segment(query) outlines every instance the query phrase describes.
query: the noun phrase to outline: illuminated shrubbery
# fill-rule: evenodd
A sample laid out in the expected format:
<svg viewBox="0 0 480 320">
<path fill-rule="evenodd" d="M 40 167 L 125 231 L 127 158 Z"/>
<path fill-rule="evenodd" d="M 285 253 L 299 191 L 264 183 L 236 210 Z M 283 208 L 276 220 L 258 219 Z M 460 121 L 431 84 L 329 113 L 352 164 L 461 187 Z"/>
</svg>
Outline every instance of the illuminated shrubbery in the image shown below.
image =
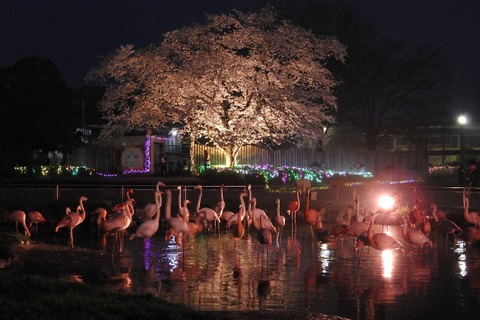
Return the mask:
<svg viewBox="0 0 480 320">
<path fill-rule="evenodd" d="M 96 174 L 95 170 L 84 166 L 36 166 L 29 169 L 31 170 L 30 175 L 37 177 L 58 177 L 81 176 L 95 176 Z M 28 168 L 24 166 L 14 167 L 15 174 L 19 176 L 29 176 Z"/>
<path fill-rule="evenodd" d="M 210 169 L 201 175 L 201 177 L 208 176 L 214 177 L 214 174 L 221 175 L 228 175 L 227 174 L 242 176 L 246 180 L 253 180 L 253 184 L 266 184 L 270 186 L 275 186 L 294 185 L 297 180 L 303 179 L 310 180 L 313 185 L 322 185 L 345 184 L 365 181 L 373 179 L 373 175 L 368 172 L 357 173 L 355 172 L 337 172 L 329 170 L 328 171 L 311 168 L 289 167 L 285 166 L 281 167 L 277 167 L 269 165 L 246 165 L 242 166 L 236 166 L 232 168 L 228 167 L 219 167 L 214 169 Z"/>
</svg>

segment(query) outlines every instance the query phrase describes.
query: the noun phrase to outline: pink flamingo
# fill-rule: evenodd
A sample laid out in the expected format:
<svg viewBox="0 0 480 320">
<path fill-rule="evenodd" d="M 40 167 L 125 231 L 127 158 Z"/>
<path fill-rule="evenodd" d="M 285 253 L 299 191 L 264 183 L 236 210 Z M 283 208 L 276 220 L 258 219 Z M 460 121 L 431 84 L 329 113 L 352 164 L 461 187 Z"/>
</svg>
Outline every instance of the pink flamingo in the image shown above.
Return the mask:
<svg viewBox="0 0 480 320">
<path fill-rule="evenodd" d="M 432 213 L 431 214 L 433 218 L 433 229 L 437 232 L 435 233 L 445 235 L 445 239 L 447 242 L 449 234 L 450 235 L 454 235 L 455 236 L 461 234 L 463 230 L 457 224 L 452 221 L 445 218 L 439 218 L 441 217 L 445 217 L 445 215 L 442 210 L 440 217 L 437 213 L 437 208 L 436 204 L 431 204 L 432 209 Z"/>
<path fill-rule="evenodd" d="M 293 200 L 289 202 L 288 206 L 287 213 L 290 217 L 291 214 L 292 222 L 292 228 L 296 228 L 297 224 L 297 220 L 296 217 L 297 213 L 300 209 L 301 205 L 300 204 L 300 190 L 301 189 L 297 188 L 296 193 L 296 200 Z"/>
<path fill-rule="evenodd" d="M 310 199 L 310 188 L 308 188 L 306 193 L 305 208 L 305 218 L 310 227 L 310 231 L 313 239 L 314 236 L 315 238 L 314 230 L 314 228 L 318 236 L 325 239 L 328 234 L 328 231 L 323 228 L 322 219 L 322 214 L 318 211 L 314 209 L 309 207 Z"/>
<path fill-rule="evenodd" d="M 160 209 L 162 205 L 162 194 L 159 190 L 157 183 L 157 190 L 154 194 L 155 198 L 155 205 L 156 211 L 154 219 L 149 219 L 145 221 L 136 229 L 135 233 L 130 235 L 130 240 L 134 239 L 134 238 L 138 237 L 146 239 L 150 238 L 158 231 L 160 220 Z"/>
<path fill-rule="evenodd" d="M 480 226 L 480 216 L 478 212 L 469 212 L 469 199 L 470 198 L 466 197 L 466 192 L 464 188 L 463 192 L 464 212 L 464 217 L 466 221 L 478 227 Z"/>
<path fill-rule="evenodd" d="M 86 215 L 84 207 L 83 202 L 88 200 L 85 196 L 81 196 L 79 200 L 79 205 L 76 212 L 70 212 L 70 210 L 67 206 L 66 214 L 59 222 L 56 227 L 55 232 L 58 232 L 59 228 L 64 227 L 69 227 L 69 243 L 72 249 L 74 248 L 74 244 L 73 229 L 77 227 L 81 223 L 84 221 Z"/>
<path fill-rule="evenodd" d="M 242 227 L 238 226 L 240 220 L 240 224 L 242 224 L 243 220 L 244 219 L 246 214 L 245 203 L 244 198 L 248 195 L 244 192 L 242 192 L 239 197 L 240 202 L 241 204 L 240 205 L 239 212 L 234 214 L 228 221 L 226 227 L 230 229 L 231 225 L 236 225 L 236 229 L 233 229 L 234 233 L 234 237 L 239 237 L 238 234 L 240 234 L 239 230 L 243 230 L 242 236 L 242 238 L 246 228 L 238 229 Z"/>
<path fill-rule="evenodd" d="M 201 201 L 203 193 L 202 185 L 198 185 L 194 187 L 195 189 L 199 190 L 199 194 L 197 202 L 196 210 L 196 214 L 200 217 L 208 221 L 209 227 L 212 220 L 214 223 L 214 233 L 219 231 L 218 230 L 220 221 L 220 218 L 216 211 L 210 208 L 206 207 L 200 208 L 201 206 Z"/>
<path fill-rule="evenodd" d="M 246 214 L 246 211 L 244 199 L 247 195 L 244 191 L 240 195 L 240 203 L 241 203 L 238 215 L 240 216 L 236 219 L 236 227 L 232 231 L 233 236 L 236 238 L 241 239 L 245 234 L 245 230 L 246 230 L 244 225 L 242 222 Z"/>
<path fill-rule="evenodd" d="M 385 233 L 374 233 L 374 226 L 375 220 L 374 216 L 370 216 L 366 219 L 371 222 L 368 231 L 367 236 L 370 246 L 375 249 L 380 251 L 398 249 L 402 250 L 404 253 L 404 249 L 401 243 L 389 235 Z"/>
<path fill-rule="evenodd" d="M 187 221 L 189 221 L 190 214 L 189 210 L 187 206 L 191 202 L 187 199 L 184 199 L 183 202 L 183 206 L 182 203 L 182 197 L 181 195 L 182 191 L 182 187 L 180 186 L 177 187 L 178 195 L 178 210 L 179 216 L 183 219 Z"/>
<path fill-rule="evenodd" d="M 179 218 L 178 216 L 174 217 L 171 216 L 171 209 L 172 197 L 171 190 L 166 190 L 167 199 L 166 203 L 165 214 L 165 219 L 170 224 L 170 228 L 167 232 L 166 236 L 167 240 L 170 236 L 175 236 L 175 241 L 176 239 L 177 244 L 183 244 L 183 235 L 190 235 L 190 230 L 185 220 Z"/>
<path fill-rule="evenodd" d="M 24 230 L 24 234 L 27 238 L 31 236 L 31 234 L 26 224 L 26 215 L 24 211 L 20 210 L 16 210 L 6 215 L 8 216 L 5 216 L 10 220 L 15 223 L 16 232 L 19 233 L 18 228 L 19 223 L 23 226 Z"/>
<path fill-rule="evenodd" d="M 224 189 L 225 187 L 222 183 L 221 189 L 220 187 L 221 193 L 221 199 L 218 205 L 219 210 L 217 211 L 216 211 L 222 221 L 228 222 L 232 217 L 235 213 L 234 212 L 229 210 L 225 210 L 226 204 L 224 200 Z"/>
<path fill-rule="evenodd" d="M 157 208 L 155 203 L 147 203 L 143 208 L 143 215 L 146 221 L 147 220 L 152 219 L 152 218 L 157 212 Z M 158 192 L 160 192 L 160 186 L 166 187 L 165 186 L 165 184 L 163 182 L 159 181 L 158 183 L 157 181 L 156 190 Z"/>
<path fill-rule="evenodd" d="M 422 232 L 418 230 L 410 228 L 408 228 L 409 218 L 405 216 L 403 216 L 404 224 L 403 222 L 402 231 L 402 235 L 404 239 L 407 243 L 413 244 L 413 245 L 422 247 L 426 245 L 432 248 L 433 246 L 432 241 Z"/>
<path fill-rule="evenodd" d="M 37 211 L 31 211 L 27 213 L 27 220 L 29 224 L 29 228 L 32 228 L 32 225 L 35 225 L 34 231 L 35 229 L 36 234 L 38 234 L 38 223 L 45 223 L 46 221 L 45 217 L 39 212 Z"/>
</svg>

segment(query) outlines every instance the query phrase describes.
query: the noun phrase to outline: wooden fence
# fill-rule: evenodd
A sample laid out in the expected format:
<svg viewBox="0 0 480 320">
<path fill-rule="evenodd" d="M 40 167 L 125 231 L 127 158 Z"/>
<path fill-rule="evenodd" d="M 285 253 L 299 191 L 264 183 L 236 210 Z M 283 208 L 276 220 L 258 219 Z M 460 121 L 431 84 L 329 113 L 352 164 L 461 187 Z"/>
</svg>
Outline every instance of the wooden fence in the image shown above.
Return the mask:
<svg viewBox="0 0 480 320">
<path fill-rule="evenodd" d="M 377 179 L 394 180 L 412 180 L 425 179 L 428 172 L 428 167 L 422 151 L 393 152 L 382 149 L 371 151 L 340 147 L 331 147 L 325 146 L 321 151 L 310 148 L 302 148 L 292 147 L 287 149 L 273 150 L 264 149 L 256 146 L 249 145 L 241 148 L 237 156 L 237 165 L 257 165 L 268 164 L 274 166 L 282 166 L 305 167 L 344 172 L 372 172 Z M 66 155 L 64 163 L 68 165 L 80 165 L 93 168 L 100 172 L 112 173 L 117 172 L 120 167 L 121 150 L 110 147 L 106 147 L 93 144 L 76 149 L 72 154 Z M 196 173 L 203 164 L 204 150 L 209 152 L 211 165 L 222 165 L 226 163 L 224 154 L 220 149 L 194 143 L 192 153 L 193 159 L 192 170 Z M 152 166 L 157 165 L 158 157 L 154 156 L 152 160 Z M 188 159 L 187 154 L 182 155 Z"/>
<path fill-rule="evenodd" d="M 241 148 L 237 156 L 237 165 L 256 164 L 268 164 L 274 166 L 290 166 L 316 168 L 344 172 L 369 172 L 374 173 L 377 178 L 391 180 L 411 180 L 424 179 L 428 168 L 424 165 L 425 161 L 417 152 L 391 152 L 387 150 L 363 151 L 353 150 L 345 148 L 325 148 L 321 151 L 305 148 L 293 148 L 278 150 L 269 150 L 254 146 L 246 146 Z M 220 149 L 196 144 L 194 147 L 194 161 L 197 168 L 203 165 L 204 150 L 209 151 L 211 165 L 221 165 L 225 164 L 225 157 L 223 153 Z"/>
</svg>

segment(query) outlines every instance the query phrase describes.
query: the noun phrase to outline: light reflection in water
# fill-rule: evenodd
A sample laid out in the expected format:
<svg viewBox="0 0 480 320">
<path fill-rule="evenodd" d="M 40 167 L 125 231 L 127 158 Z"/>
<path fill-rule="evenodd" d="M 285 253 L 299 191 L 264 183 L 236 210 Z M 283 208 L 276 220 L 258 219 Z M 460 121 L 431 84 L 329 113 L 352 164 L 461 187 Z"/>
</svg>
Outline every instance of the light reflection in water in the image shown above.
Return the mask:
<svg viewBox="0 0 480 320">
<path fill-rule="evenodd" d="M 185 248 L 172 241 L 167 242 L 160 236 L 151 239 L 126 242 L 126 251 L 121 258 L 113 260 L 107 257 L 106 265 L 112 278 L 106 283 L 106 287 L 118 292 L 148 293 L 167 301 L 184 304 L 196 309 L 232 311 L 243 310 L 282 310 L 318 312 L 356 319 L 407 318 L 414 314 L 416 318 L 432 318 L 432 312 L 439 318 L 469 318 L 480 304 L 480 273 L 476 272 L 480 263 L 479 248 L 466 248 L 464 243 L 458 242 L 455 247 L 437 245 L 430 251 L 409 251 L 405 254 L 398 251 L 382 253 L 372 248 L 354 256 L 349 253 L 354 244 L 346 237 L 342 252 L 339 244 L 325 244 L 319 241 L 313 242 L 307 228 L 295 234 L 286 234 L 279 239 L 279 245 L 273 244 L 267 254 L 259 245 L 253 231 L 249 240 L 237 241 L 223 233 L 219 236 L 203 235 L 187 240 Z M 401 239 L 401 228 L 391 225 L 389 230 L 394 238 Z M 80 270 L 72 270 L 71 274 L 85 274 Z M 463 307 L 449 312 L 456 304 Z M 450 302 L 446 304 L 437 304 L 440 300 Z"/>
<path fill-rule="evenodd" d="M 466 254 L 465 254 L 467 247 L 465 242 L 463 241 L 458 241 L 455 246 L 455 250 L 454 251 L 459 254 L 457 260 L 458 258 L 458 261 L 459 273 L 461 277 L 466 277 L 468 274 L 467 266 L 466 261 Z"/>
<path fill-rule="evenodd" d="M 319 247 L 319 260 L 322 262 L 321 267 L 322 268 L 321 272 L 325 274 L 326 273 L 328 273 L 329 269 L 328 267 L 330 262 L 332 252 L 329 249 L 327 244 L 325 243 L 319 243 L 321 242 L 318 243 Z"/>
<path fill-rule="evenodd" d="M 381 257 L 382 255 L 383 269 L 383 277 L 386 278 L 390 278 L 392 277 L 393 263 L 393 254 L 392 250 L 386 250 L 382 252 Z"/>
</svg>

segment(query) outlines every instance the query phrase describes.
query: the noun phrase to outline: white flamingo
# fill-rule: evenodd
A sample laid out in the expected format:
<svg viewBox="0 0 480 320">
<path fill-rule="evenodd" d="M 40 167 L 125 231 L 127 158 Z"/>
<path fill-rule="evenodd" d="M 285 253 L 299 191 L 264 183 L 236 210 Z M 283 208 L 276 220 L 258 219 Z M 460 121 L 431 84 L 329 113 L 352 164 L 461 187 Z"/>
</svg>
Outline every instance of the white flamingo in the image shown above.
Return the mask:
<svg viewBox="0 0 480 320">
<path fill-rule="evenodd" d="M 81 196 L 79 200 L 79 205 L 76 212 L 70 212 L 70 210 L 67 206 L 66 210 L 66 214 L 59 222 L 56 227 L 55 232 L 58 232 L 59 228 L 64 227 L 69 227 L 69 243 L 72 249 L 74 248 L 74 244 L 73 229 L 77 227 L 78 225 L 84 221 L 86 215 L 84 207 L 83 202 L 88 200 L 85 196 Z"/>
</svg>

